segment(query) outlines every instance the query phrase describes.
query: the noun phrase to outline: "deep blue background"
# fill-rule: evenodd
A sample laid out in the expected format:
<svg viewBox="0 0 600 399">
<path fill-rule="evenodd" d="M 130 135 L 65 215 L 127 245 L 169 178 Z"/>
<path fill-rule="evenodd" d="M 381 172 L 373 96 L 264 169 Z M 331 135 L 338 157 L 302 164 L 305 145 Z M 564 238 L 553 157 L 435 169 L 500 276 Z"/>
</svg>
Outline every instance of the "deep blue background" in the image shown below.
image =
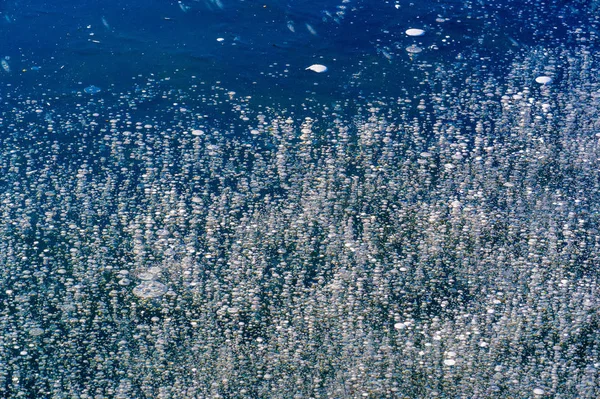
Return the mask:
<svg viewBox="0 0 600 399">
<path fill-rule="evenodd" d="M 159 80 L 167 78 L 170 85 L 183 88 L 202 81 L 212 85 L 216 83 L 243 96 L 250 95 L 272 105 L 300 104 L 308 98 L 331 101 L 360 97 L 408 96 L 423 79 L 422 74 L 413 73 L 417 62 L 461 63 L 466 68 L 473 68 L 478 63 L 488 63 L 492 73 L 502 74 L 501 66 L 509 64 L 518 52 L 534 45 L 555 45 L 569 40 L 567 33 L 581 26 L 587 31 L 595 29 L 588 20 L 579 20 L 578 2 L 552 1 L 548 2 L 406 1 L 277 1 L 212 0 L 194 1 L 48 1 L 5 1 L 0 4 L 0 57 L 7 57 L 10 73 L 0 70 L 0 84 L 25 95 L 38 92 L 64 93 L 79 91 L 90 85 L 117 92 L 129 90 L 138 82 L 151 77 Z M 426 35 L 416 38 L 407 37 L 404 32 L 410 27 L 426 29 Z M 317 74 L 304 69 L 314 63 L 326 64 L 328 73 Z M 418 44 L 424 50 L 412 60 L 404 49 L 412 44 Z M 307 23 L 316 33 L 310 33 Z"/>
</svg>

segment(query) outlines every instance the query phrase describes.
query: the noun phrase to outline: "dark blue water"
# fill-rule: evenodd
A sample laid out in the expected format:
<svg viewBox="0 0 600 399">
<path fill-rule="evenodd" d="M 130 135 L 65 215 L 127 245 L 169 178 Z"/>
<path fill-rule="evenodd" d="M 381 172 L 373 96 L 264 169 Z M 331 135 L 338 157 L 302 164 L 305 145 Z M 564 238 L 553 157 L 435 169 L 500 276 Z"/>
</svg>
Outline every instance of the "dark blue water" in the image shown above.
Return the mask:
<svg viewBox="0 0 600 399">
<path fill-rule="evenodd" d="M 505 66 L 525 47 L 575 40 L 566 33 L 586 23 L 586 34 L 590 34 L 589 16 L 580 13 L 575 2 L 550 2 L 530 5 L 535 14 L 513 2 L 499 4 L 471 1 L 419 1 L 414 3 L 381 1 L 262 1 L 205 0 L 176 2 L 154 1 L 118 3 L 114 2 L 86 1 L 79 2 L 5 1 L 0 7 L 0 57 L 7 57 L 10 73 L 1 72 L 0 81 L 19 93 L 80 91 L 91 85 L 118 92 L 131 89 L 136 82 L 151 77 L 156 80 L 169 79 L 171 87 L 188 87 L 196 82 L 218 84 L 241 95 L 259 97 L 266 103 L 299 103 L 308 98 L 339 100 L 363 96 L 367 97 L 404 96 L 425 79 L 423 69 L 415 71 L 415 61 L 446 64 L 457 63 L 463 68 L 473 68 L 482 63 L 494 68 Z M 314 63 L 327 65 L 328 73 L 316 74 L 304 69 Z M 403 32 L 410 27 L 426 30 L 424 37 L 409 37 Z M 415 43 L 424 50 L 413 58 L 405 49 Z"/>
</svg>

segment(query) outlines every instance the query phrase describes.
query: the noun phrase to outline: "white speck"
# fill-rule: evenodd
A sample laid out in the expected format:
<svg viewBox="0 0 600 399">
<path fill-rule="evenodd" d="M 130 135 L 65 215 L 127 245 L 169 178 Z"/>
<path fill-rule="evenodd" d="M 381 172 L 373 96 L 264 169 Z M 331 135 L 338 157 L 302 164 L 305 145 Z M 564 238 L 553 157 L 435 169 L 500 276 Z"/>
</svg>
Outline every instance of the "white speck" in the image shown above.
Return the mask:
<svg viewBox="0 0 600 399">
<path fill-rule="evenodd" d="M 406 35 L 411 36 L 420 36 L 424 35 L 425 31 L 421 29 L 412 28 L 405 30 Z"/>
<path fill-rule="evenodd" d="M 403 323 L 395 323 L 394 326 L 394 328 L 400 330 L 405 328 L 407 326 Z"/>
<path fill-rule="evenodd" d="M 218 42 L 223 42 L 225 39 L 221 37 L 220 37 L 216 39 Z"/>
<path fill-rule="evenodd" d="M 306 68 L 306 70 L 310 70 L 315 72 L 320 73 L 326 72 L 328 68 L 325 66 L 321 64 L 314 64 Z"/>
<path fill-rule="evenodd" d="M 547 84 L 551 82 L 552 80 L 552 78 L 547 76 L 538 76 L 535 80 L 537 83 L 542 84 Z"/>
<path fill-rule="evenodd" d="M 194 129 L 193 131 L 192 129 L 192 135 L 196 136 L 200 136 L 204 135 L 204 131 L 198 129 Z"/>
<path fill-rule="evenodd" d="M 454 366 L 456 364 L 456 360 L 454 359 L 445 359 L 444 362 L 445 365 L 450 366 Z"/>
<path fill-rule="evenodd" d="M 542 395 L 544 394 L 544 390 L 540 388 L 535 388 L 533 391 L 534 394 L 537 395 Z"/>
</svg>

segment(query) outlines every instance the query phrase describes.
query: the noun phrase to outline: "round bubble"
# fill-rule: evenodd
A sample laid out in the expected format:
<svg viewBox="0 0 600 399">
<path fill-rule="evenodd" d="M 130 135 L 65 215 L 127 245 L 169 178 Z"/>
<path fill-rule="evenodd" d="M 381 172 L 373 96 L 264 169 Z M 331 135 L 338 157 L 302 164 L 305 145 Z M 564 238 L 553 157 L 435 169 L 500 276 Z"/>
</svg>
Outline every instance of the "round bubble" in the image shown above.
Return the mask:
<svg viewBox="0 0 600 399">
<path fill-rule="evenodd" d="M 551 82 L 552 80 L 552 78 L 547 76 L 538 76 L 535 80 L 537 83 L 542 84 L 547 84 Z"/>
<path fill-rule="evenodd" d="M 411 54 L 416 54 L 422 52 L 422 48 L 419 47 L 413 44 L 413 45 L 410 46 L 406 48 L 406 51 Z"/>
<path fill-rule="evenodd" d="M 34 336 L 41 336 L 43 333 L 44 335 L 44 329 L 38 327 L 34 327 L 29 330 L 29 335 Z"/>
<path fill-rule="evenodd" d="M 89 87 L 84 88 L 84 92 L 92 95 L 97 93 L 101 91 L 101 88 L 98 87 L 94 85 L 87 86 Z"/>
<path fill-rule="evenodd" d="M 411 36 L 420 36 L 424 35 L 425 31 L 421 29 L 414 28 L 410 28 L 405 31 L 406 35 Z"/>
<path fill-rule="evenodd" d="M 118 284 L 122 286 L 126 286 L 130 284 L 131 282 L 132 281 L 127 278 L 123 278 L 118 281 Z"/>
<path fill-rule="evenodd" d="M 134 288 L 132 292 L 135 296 L 146 299 L 151 298 L 156 298 L 161 296 L 165 294 L 168 288 L 163 284 L 159 282 L 155 281 L 144 281 Z"/>
<path fill-rule="evenodd" d="M 152 280 L 156 277 L 156 274 L 149 272 L 141 272 L 137 274 L 137 277 L 141 280 L 147 281 Z"/>
</svg>

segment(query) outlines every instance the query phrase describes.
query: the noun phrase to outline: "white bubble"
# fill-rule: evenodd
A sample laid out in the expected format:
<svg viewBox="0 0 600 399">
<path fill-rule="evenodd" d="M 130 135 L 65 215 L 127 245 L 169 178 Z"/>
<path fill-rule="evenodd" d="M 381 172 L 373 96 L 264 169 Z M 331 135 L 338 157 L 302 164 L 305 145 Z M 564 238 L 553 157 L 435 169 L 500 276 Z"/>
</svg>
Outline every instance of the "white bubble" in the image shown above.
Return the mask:
<svg viewBox="0 0 600 399">
<path fill-rule="evenodd" d="M 39 336 L 43 334 L 44 334 L 44 329 L 38 327 L 34 327 L 29 330 L 29 334 L 32 336 Z"/>
<path fill-rule="evenodd" d="M 394 326 L 394 328 L 400 330 L 405 328 L 407 326 L 403 323 L 395 323 Z"/>
<path fill-rule="evenodd" d="M 444 362 L 445 365 L 450 366 L 454 366 L 456 364 L 456 360 L 454 359 L 445 359 Z"/>
<path fill-rule="evenodd" d="M 405 31 L 406 35 L 411 36 L 420 36 L 424 35 L 425 31 L 421 29 L 414 28 L 410 28 Z"/>
<path fill-rule="evenodd" d="M 195 129 L 193 130 L 192 131 L 192 135 L 196 136 L 200 136 L 204 135 L 204 131 L 203 131 L 199 129 Z"/>
<path fill-rule="evenodd" d="M 141 298 L 156 298 L 162 296 L 167 291 L 167 287 L 163 284 L 159 282 L 155 281 L 144 281 L 132 290 L 133 294 Z"/>
<path fill-rule="evenodd" d="M 141 280 L 148 281 L 153 280 L 156 276 L 155 274 L 148 272 L 141 272 L 136 276 Z"/>
<path fill-rule="evenodd" d="M 540 388 L 535 388 L 533 391 L 534 394 L 537 395 L 542 395 L 544 394 L 544 390 Z"/>
<path fill-rule="evenodd" d="M 306 68 L 306 70 L 310 70 L 315 72 L 320 73 L 326 72 L 328 68 L 324 65 L 320 64 L 314 64 Z"/>
<path fill-rule="evenodd" d="M 9 65 L 7 61 L 5 59 L 1 59 L 3 60 L 0 60 L 0 63 L 5 72 L 10 73 L 11 70 Z"/>
<path fill-rule="evenodd" d="M 539 76 L 537 77 L 536 77 L 535 81 L 540 84 L 547 84 L 551 82 L 552 80 L 552 78 L 547 76 Z"/>
<path fill-rule="evenodd" d="M 422 52 L 422 48 L 419 47 L 413 44 L 413 45 L 410 46 L 406 48 L 406 51 L 411 54 L 416 54 Z"/>
</svg>

